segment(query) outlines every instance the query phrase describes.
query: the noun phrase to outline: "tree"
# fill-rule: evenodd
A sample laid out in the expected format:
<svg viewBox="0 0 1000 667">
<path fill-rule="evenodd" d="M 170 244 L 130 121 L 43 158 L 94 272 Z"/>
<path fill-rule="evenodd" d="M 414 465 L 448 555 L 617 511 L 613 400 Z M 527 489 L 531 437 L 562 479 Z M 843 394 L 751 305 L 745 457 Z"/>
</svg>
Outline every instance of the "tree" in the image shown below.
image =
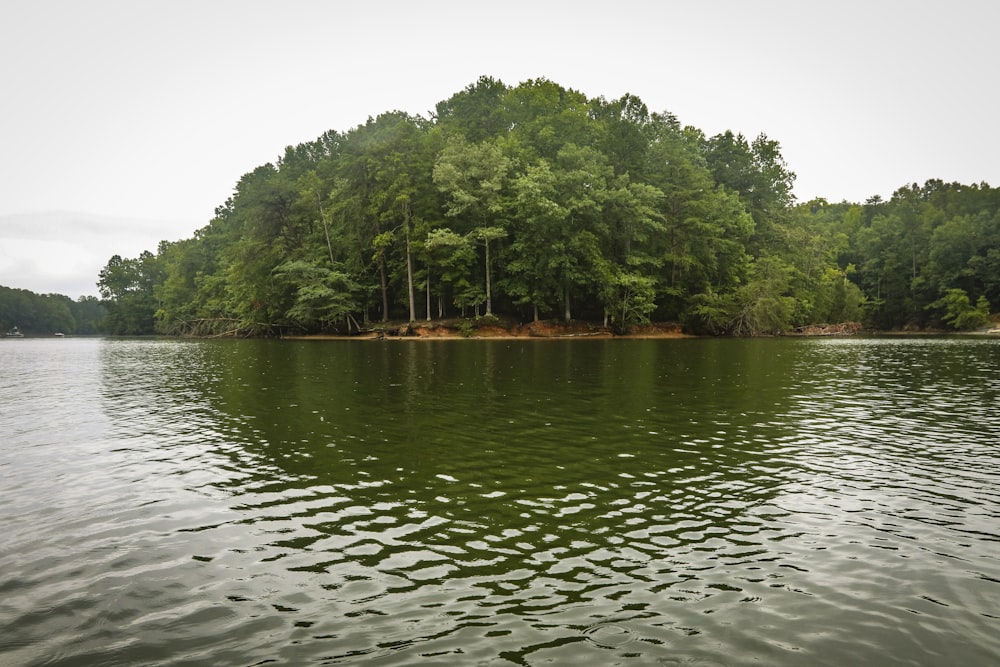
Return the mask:
<svg viewBox="0 0 1000 667">
<path fill-rule="evenodd" d="M 611 314 L 613 326 L 620 332 L 627 333 L 633 326 L 648 323 L 650 314 L 656 309 L 655 296 L 656 298 L 655 279 L 633 272 L 629 272 L 619 267 L 607 269 L 608 273 L 602 282 L 602 291 L 601 295 L 606 314 Z"/>
<path fill-rule="evenodd" d="M 748 282 L 731 293 L 717 293 L 710 291 L 696 297 L 693 312 L 702 328 L 713 334 L 727 334 L 741 336 L 752 336 L 769 333 L 778 333 L 789 328 L 795 300 L 787 294 L 791 279 L 792 269 L 778 258 L 769 257 L 754 261 L 750 267 Z"/>
<path fill-rule="evenodd" d="M 972 306 L 968 294 L 962 289 L 955 288 L 947 290 L 941 298 L 928 305 L 928 309 L 943 311 L 941 319 L 956 330 L 970 330 L 985 326 L 989 323 L 989 304 L 985 296 L 980 296 L 977 300 L 976 307 Z"/>
<path fill-rule="evenodd" d="M 144 251 L 137 259 L 124 259 L 118 255 L 113 256 L 99 274 L 98 286 L 106 313 L 103 328 L 113 335 L 140 335 L 154 333 L 154 316 L 157 309 L 157 305 L 154 294 L 154 286 L 162 280 L 162 275 L 158 269 L 156 257 L 148 251 Z"/>
<path fill-rule="evenodd" d="M 346 238 L 359 252 L 363 252 L 376 264 L 382 298 L 382 320 L 388 319 L 391 305 L 390 292 L 394 281 L 405 285 L 405 298 L 411 320 L 415 318 L 414 270 L 412 260 L 415 225 L 440 216 L 431 176 L 434 160 L 434 151 L 426 120 L 399 111 L 380 115 L 348 134 L 343 148 L 344 160 L 333 195 L 342 202 L 333 208 L 342 220 Z"/>
<path fill-rule="evenodd" d="M 386 258 L 388 250 L 392 247 L 394 240 L 394 234 L 390 230 L 379 234 L 372 240 L 372 244 L 374 251 L 372 258 L 378 268 L 382 298 L 382 315 L 381 319 L 384 323 L 389 317 L 388 275 L 387 262 Z"/>
<path fill-rule="evenodd" d="M 99 299 L 93 296 L 80 296 L 70 307 L 76 326 L 72 333 L 83 335 L 93 335 L 101 332 L 101 323 L 106 314 L 104 308 Z"/>
<path fill-rule="evenodd" d="M 646 177 L 647 159 L 649 151 L 654 148 L 653 133 L 663 116 L 652 116 L 647 107 L 638 96 L 626 94 L 619 99 L 608 101 L 598 97 L 591 102 L 591 113 L 598 125 L 596 145 L 606 157 L 617 175 L 629 175 L 631 180 L 640 182 Z"/>
<path fill-rule="evenodd" d="M 503 238 L 506 234 L 505 230 L 501 227 L 479 227 L 472 232 L 470 236 L 475 239 L 483 243 L 484 251 L 485 291 L 485 316 L 493 316 L 492 303 L 491 266 L 490 249 L 490 241 L 497 240 Z"/>
<path fill-rule="evenodd" d="M 509 206 L 506 193 L 512 162 L 496 142 L 471 144 L 461 139 L 451 139 L 441 152 L 434 167 L 433 178 L 435 184 L 445 197 L 445 215 L 465 222 L 464 227 L 469 230 L 470 237 L 483 243 L 484 254 L 486 315 L 493 315 L 490 242 L 507 236 L 503 226 L 505 209 Z"/>
<path fill-rule="evenodd" d="M 69 297 L 59 294 L 37 294 L 31 291 L 0 286 L 0 335 L 15 331 L 24 334 L 38 334 L 49 335 L 54 333 L 79 334 L 98 333 L 98 322 L 103 316 L 103 310 L 99 304 L 93 308 L 88 307 L 98 301 L 93 297 L 81 297 L 80 302 L 72 302 Z"/>
<path fill-rule="evenodd" d="M 604 256 L 602 247 L 607 245 L 608 227 L 602 212 L 609 197 L 609 180 L 614 177 L 611 170 L 597 150 L 568 144 L 557 153 L 556 161 L 540 160 L 514 181 L 515 205 L 518 221 L 514 233 L 517 238 L 510 246 L 508 264 L 508 291 L 532 306 L 536 320 L 540 309 L 559 304 L 566 322 L 572 318 L 571 302 L 574 294 L 599 287 L 595 279 Z"/>
<path fill-rule="evenodd" d="M 205 258 L 206 245 L 194 238 L 173 243 L 165 243 L 160 245 L 158 257 L 164 276 L 163 280 L 154 286 L 154 291 L 158 304 L 155 314 L 157 332 L 167 334 L 177 334 L 189 332 L 196 321 L 212 317 L 203 311 L 199 279 L 210 269 Z"/>
<path fill-rule="evenodd" d="M 648 319 L 680 321 L 696 332 L 753 334 L 864 315 L 866 325 L 882 329 L 938 325 L 952 304 L 959 314 L 1000 302 L 1000 191 L 984 183 L 965 185 L 934 180 L 899 188 L 888 201 L 874 195 L 862 204 L 817 199 L 796 207 L 792 190 L 795 177 L 783 158 L 779 143 L 762 134 L 751 140 L 729 131 L 709 138 L 667 112 L 652 113 L 636 95 L 593 99 L 543 78 L 511 87 L 486 76 L 437 105 L 431 120 L 399 112 L 383 113 L 345 133 L 327 132 L 314 141 L 286 147 L 281 157 L 245 173 L 208 225 L 189 239 L 159 246 L 157 255 L 110 262 L 100 276 L 109 325 L 116 331 L 148 331 L 151 310 L 161 333 L 270 333 L 284 329 L 319 330 L 362 318 L 416 317 L 418 290 L 423 290 L 427 319 L 451 306 L 495 314 L 600 318 L 625 328 Z M 23 321 L 65 311 L 63 301 L 28 302 Z M 970 295 L 968 309 L 959 301 L 944 301 L 954 288 Z"/>
<path fill-rule="evenodd" d="M 430 305 L 431 291 L 431 274 L 435 269 L 438 273 L 440 285 L 438 295 L 438 316 L 444 316 L 443 296 L 446 288 L 452 290 L 454 302 L 461 307 L 467 305 L 470 285 L 469 276 L 474 255 L 469 237 L 461 235 L 446 227 L 438 227 L 428 232 L 423 242 L 427 267 L 427 293 L 428 297 L 427 320 L 431 319 Z"/>
<path fill-rule="evenodd" d="M 554 160 L 559 151 L 568 144 L 583 146 L 592 144 L 596 137 L 596 124 L 590 113 L 590 104 L 585 95 L 577 91 L 565 88 L 544 78 L 526 81 L 508 90 L 503 99 L 503 112 L 514 156 L 525 164 L 541 158 Z"/>
<path fill-rule="evenodd" d="M 359 329 L 351 314 L 357 310 L 357 304 L 354 295 L 358 288 L 349 274 L 337 268 L 331 268 L 300 260 L 293 260 L 279 265 L 274 271 L 276 279 L 287 283 L 295 292 L 295 299 L 293 304 L 285 314 L 289 320 L 306 330 L 325 329 L 332 327 L 338 321 L 344 321 L 350 331 L 352 324 Z"/>
<path fill-rule="evenodd" d="M 508 130 L 509 126 L 503 101 L 509 89 L 499 80 L 486 76 L 481 76 L 478 80 L 450 98 L 437 104 L 435 117 L 439 125 L 445 129 L 448 135 L 456 135 L 471 143 L 475 143 L 498 137 Z"/>
<path fill-rule="evenodd" d="M 705 144 L 704 151 L 708 166 L 717 183 L 737 193 L 754 220 L 754 234 L 748 249 L 752 255 L 759 256 L 765 248 L 772 248 L 780 242 L 780 230 L 785 213 L 794 201 L 793 188 L 795 174 L 788 167 L 780 151 L 780 144 L 762 133 L 750 143 L 742 134 L 733 135 L 730 130 L 709 139 Z"/>
</svg>

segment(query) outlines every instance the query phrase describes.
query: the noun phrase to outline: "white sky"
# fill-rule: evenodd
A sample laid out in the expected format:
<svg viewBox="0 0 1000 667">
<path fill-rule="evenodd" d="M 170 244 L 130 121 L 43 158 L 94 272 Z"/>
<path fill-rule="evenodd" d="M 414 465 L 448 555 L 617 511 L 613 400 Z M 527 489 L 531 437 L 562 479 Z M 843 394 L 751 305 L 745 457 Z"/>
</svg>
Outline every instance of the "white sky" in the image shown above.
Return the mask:
<svg viewBox="0 0 1000 667">
<path fill-rule="evenodd" d="M 512 85 L 541 76 L 591 97 L 636 94 L 654 111 L 668 111 L 711 135 L 730 129 L 751 138 L 762 132 L 781 143 L 784 157 L 797 176 L 797 198 L 860 201 L 929 178 L 1000 185 L 1000 136 L 997 131 L 1000 3 L 964 0 L 936 3 L 889 0 L 790 1 L 688 0 L 379 1 L 257 0 L 3 0 L 0 15 L 0 285 L 69 295 L 96 294 L 97 273 L 114 253 L 131 257 L 163 240 L 187 238 L 209 221 L 242 174 L 281 156 L 285 146 L 312 140 L 328 129 L 345 131 L 384 111 L 397 109 L 423 115 L 485 73 Z"/>
</svg>

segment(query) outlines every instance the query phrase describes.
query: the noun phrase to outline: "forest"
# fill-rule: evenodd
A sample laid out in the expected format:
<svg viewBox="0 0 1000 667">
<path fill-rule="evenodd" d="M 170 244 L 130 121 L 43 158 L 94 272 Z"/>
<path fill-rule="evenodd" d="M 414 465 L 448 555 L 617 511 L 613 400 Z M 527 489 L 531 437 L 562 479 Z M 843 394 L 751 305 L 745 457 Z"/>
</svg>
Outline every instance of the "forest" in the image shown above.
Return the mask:
<svg viewBox="0 0 1000 667">
<path fill-rule="evenodd" d="M 186 239 L 166 243 L 135 258 L 112 257 L 98 276 L 107 332 L 115 334 L 254 335 L 360 331 L 387 321 L 574 320 L 597 322 L 621 333 L 647 322 L 678 322 L 688 333 L 738 336 L 776 333 L 811 324 L 856 321 L 876 330 L 974 329 L 989 324 L 991 308 L 1000 304 L 1000 192 L 984 183 L 966 185 L 935 180 L 900 187 L 887 201 L 875 196 L 863 203 L 797 202 L 792 192 L 795 176 L 781 154 L 780 143 L 763 134 L 752 139 L 730 131 L 710 137 L 667 112 L 651 112 L 638 97 L 592 98 L 543 78 L 511 85 L 483 76 L 422 117 L 396 111 L 383 113 L 346 132 L 329 131 L 311 142 L 287 147 L 279 158 L 243 175 L 208 224 Z"/>
<path fill-rule="evenodd" d="M 23 289 L 0 286 L 0 336 L 16 331 L 24 334 L 49 335 L 57 333 L 83 335 L 94 335 L 102 332 L 105 322 L 106 312 L 100 300 L 92 296 L 84 296 L 75 301 L 64 295 L 56 294 L 39 294 Z"/>
</svg>

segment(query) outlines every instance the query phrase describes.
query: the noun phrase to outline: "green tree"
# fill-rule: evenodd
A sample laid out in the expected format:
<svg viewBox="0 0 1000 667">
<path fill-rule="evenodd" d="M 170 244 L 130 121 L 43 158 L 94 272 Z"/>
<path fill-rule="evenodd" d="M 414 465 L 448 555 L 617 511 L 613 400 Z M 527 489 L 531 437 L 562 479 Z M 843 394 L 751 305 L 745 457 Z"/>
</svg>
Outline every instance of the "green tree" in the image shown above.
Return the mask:
<svg viewBox="0 0 1000 667">
<path fill-rule="evenodd" d="M 496 142 L 486 142 L 471 144 L 461 139 L 451 139 L 439 155 L 433 171 L 433 179 L 436 186 L 445 196 L 445 214 L 463 222 L 471 237 L 483 244 L 484 263 L 486 315 L 492 315 L 492 272 L 490 252 L 490 243 L 506 236 L 504 213 L 509 206 L 507 191 L 512 162 Z"/>
<path fill-rule="evenodd" d="M 72 333 L 83 335 L 92 335 L 101 333 L 101 324 L 106 314 L 103 306 L 98 298 L 93 296 L 80 296 L 70 307 L 76 326 Z"/>
<path fill-rule="evenodd" d="M 941 320 L 957 330 L 970 330 L 986 326 L 989 322 L 989 304 L 985 296 L 980 295 L 975 306 L 972 306 L 969 296 L 964 290 L 958 288 L 948 289 L 941 298 L 927 305 L 928 309 L 942 311 Z"/>
<path fill-rule="evenodd" d="M 113 335 L 144 335 L 154 333 L 154 316 L 157 309 L 157 304 L 154 294 L 154 286 L 162 278 L 158 269 L 156 257 L 148 251 L 144 251 L 137 259 L 124 259 L 118 255 L 113 256 L 99 274 L 98 286 L 106 313 L 103 328 Z"/>
<path fill-rule="evenodd" d="M 404 285 L 402 301 L 406 303 L 411 320 L 415 318 L 415 302 L 413 257 L 416 227 L 441 216 L 431 177 L 435 154 L 427 120 L 399 112 L 379 115 L 346 135 L 343 151 L 344 157 L 332 195 L 340 202 L 334 204 L 334 213 L 342 222 L 342 240 L 368 257 L 367 266 L 375 265 L 382 304 L 381 319 L 388 319 L 392 301 L 390 293 L 396 284 Z M 349 269 L 360 265 L 349 260 L 346 265 Z"/>
<path fill-rule="evenodd" d="M 597 281 L 609 230 L 603 213 L 609 194 L 609 180 L 613 178 L 612 171 L 596 150 L 570 144 L 560 150 L 554 162 L 542 159 L 514 182 L 515 202 L 518 224 L 514 231 L 516 239 L 511 245 L 508 262 L 508 291 L 532 306 L 536 320 L 540 309 L 557 305 L 561 307 L 563 318 L 568 322 L 572 317 L 571 303 L 573 295 L 600 289 Z"/>
<path fill-rule="evenodd" d="M 781 240 L 780 230 L 786 213 L 794 201 L 793 188 L 795 175 L 788 167 L 780 151 L 780 144 L 762 133 L 750 143 L 742 134 L 735 135 L 730 131 L 711 137 L 705 144 L 704 151 L 708 166 L 717 183 L 737 193 L 754 220 L 754 234 L 749 243 L 748 250 L 752 256 L 759 256 L 765 249 L 775 247 Z"/>
<path fill-rule="evenodd" d="M 599 97 L 591 101 L 591 114 L 598 124 L 595 130 L 596 146 L 606 157 L 617 175 L 628 175 L 633 182 L 642 182 L 646 176 L 649 150 L 655 146 L 654 140 L 655 125 L 659 122 L 657 116 L 651 115 L 647 107 L 638 96 L 627 94 L 611 102 Z"/>
<path fill-rule="evenodd" d="M 524 165 L 541 158 L 554 161 L 560 150 L 567 145 L 587 146 L 592 144 L 596 137 L 596 124 L 590 113 L 590 104 L 585 95 L 577 91 L 565 88 L 544 78 L 526 81 L 507 91 L 503 101 L 503 111 L 514 156 Z"/>
<path fill-rule="evenodd" d="M 358 307 L 355 297 L 358 287 L 349 274 L 345 271 L 300 260 L 293 260 L 284 263 L 275 268 L 274 273 L 277 280 L 287 283 L 290 289 L 294 290 L 295 301 L 285 314 L 288 319 L 304 330 L 310 331 L 318 329 L 324 330 L 334 327 L 337 322 L 344 322 L 349 332 L 353 326 L 360 329 L 351 314 L 357 311 Z"/>
<path fill-rule="evenodd" d="M 449 136 L 457 135 L 472 144 L 499 137 L 509 129 L 509 123 L 504 105 L 504 99 L 509 89 L 499 80 L 483 75 L 474 83 L 467 86 L 464 90 L 437 104 L 435 117 L 440 126 L 444 127 Z"/>
<path fill-rule="evenodd" d="M 39 294 L 26 290 L 0 286 L 0 336 L 10 332 L 30 334 L 50 335 L 54 333 L 97 333 L 96 324 L 93 320 L 93 316 L 64 295 L 58 294 Z M 99 307 L 96 314 L 98 319 L 103 315 Z"/>
<path fill-rule="evenodd" d="M 428 232 L 424 240 L 425 259 L 427 264 L 427 292 L 428 296 L 427 319 L 431 319 L 430 295 L 431 274 L 436 271 L 438 276 L 438 317 L 444 316 L 445 311 L 444 304 L 445 289 L 451 291 L 453 303 L 463 308 L 470 303 L 476 303 L 468 299 L 479 295 L 470 293 L 470 283 L 469 279 L 472 263 L 475 258 L 473 248 L 469 237 L 461 235 L 446 227 L 437 227 Z"/>
<path fill-rule="evenodd" d="M 710 290 L 695 297 L 692 312 L 697 328 L 715 334 L 726 334 L 744 336 L 778 333 L 790 328 L 795 299 L 788 295 L 793 269 L 775 256 L 756 260 L 751 264 L 747 283 L 730 293 L 717 293 Z"/>
<path fill-rule="evenodd" d="M 940 323 L 951 301 L 941 302 L 954 289 L 985 298 L 985 304 L 1000 302 L 1000 192 L 984 183 L 968 185 L 932 180 L 898 189 L 888 201 L 874 196 L 862 204 L 817 199 L 796 207 L 792 191 L 795 175 L 784 161 L 779 144 L 762 133 L 754 141 L 728 131 L 710 138 L 668 113 L 651 113 L 636 95 L 594 99 L 545 79 L 525 81 L 514 87 L 485 76 L 439 104 L 431 120 L 399 112 L 383 113 L 345 133 L 328 131 L 314 141 L 286 147 L 282 156 L 245 174 L 205 228 L 186 240 L 160 245 L 156 255 L 110 262 L 101 275 L 107 324 L 117 332 L 148 331 L 152 308 L 158 332 L 267 334 L 290 327 L 306 331 L 335 327 L 359 314 L 364 318 L 416 317 L 418 289 L 424 290 L 427 318 L 453 304 L 463 311 L 485 305 L 487 313 L 602 317 L 624 328 L 652 318 L 680 321 L 697 332 L 753 334 L 824 321 L 854 318 L 862 308 L 867 324 L 878 328 L 921 327 Z M 19 321 L 36 323 L 76 312 L 64 300 L 17 297 Z"/>
<path fill-rule="evenodd" d="M 656 297 L 655 280 L 651 277 L 628 271 L 620 267 L 605 269 L 610 273 L 602 281 L 602 299 L 605 305 L 606 313 L 610 313 L 612 318 L 611 324 L 620 332 L 627 333 L 633 326 L 649 323 L 649 316 L 656 308 Z"/>
</svg>

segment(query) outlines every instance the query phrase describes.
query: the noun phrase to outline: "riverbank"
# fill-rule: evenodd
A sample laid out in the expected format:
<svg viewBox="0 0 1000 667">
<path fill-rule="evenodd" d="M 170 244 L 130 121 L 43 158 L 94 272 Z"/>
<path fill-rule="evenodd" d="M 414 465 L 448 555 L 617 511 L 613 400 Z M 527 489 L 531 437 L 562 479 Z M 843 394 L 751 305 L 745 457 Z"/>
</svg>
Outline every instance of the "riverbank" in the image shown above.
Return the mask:
<svg viewBox="0 0 1000 667">
<path fill-rule="evenodd" d="M 495 318 L 487 320 L 455 319 L 408 323 L 401 321 L 382 323 L 359 332 L 287 335 L 281 337 L 290 340 L 407 340 L 458 339 L 566 339 L 579 338 L 632 339 L 682 339 L 703 337 L 685 332 L 680 324 L 667 322 L 652 323 L 631 328 L 628 333 L 621 333 L 600 324 L 582 321 L 565 322 L 554 320 L 525 323 L 510 322 Z M 906 337 L 965 335 L 1000 336 L 1000 328 L 961 332 L 941 330 L 911 330 L 881 331 L 865 330 L 860 322 L 845 322 L 837 324 L 820 324 L 800 327 L 772 335 L 792 337 L 895 336 Z"/>
<path fill-rule="evenodd" d="M 476 320 L 445 320 L 421 323 L 389 322 L 351 335 L 335 334 L 285 335 L 284 339 L 310 340 L 371 339 L 529 339 L 606 338 L 692 338 L 697 337 L 683 332 L 681 325 L 674 323 L 655 323 L 634 327 L 627 333 L 616 333 L 609 327 L 586 322 L 575 322 L 543 321 L 526 323 L 506 322 L 498 319 L 474 321 Z"/>
</svg>

